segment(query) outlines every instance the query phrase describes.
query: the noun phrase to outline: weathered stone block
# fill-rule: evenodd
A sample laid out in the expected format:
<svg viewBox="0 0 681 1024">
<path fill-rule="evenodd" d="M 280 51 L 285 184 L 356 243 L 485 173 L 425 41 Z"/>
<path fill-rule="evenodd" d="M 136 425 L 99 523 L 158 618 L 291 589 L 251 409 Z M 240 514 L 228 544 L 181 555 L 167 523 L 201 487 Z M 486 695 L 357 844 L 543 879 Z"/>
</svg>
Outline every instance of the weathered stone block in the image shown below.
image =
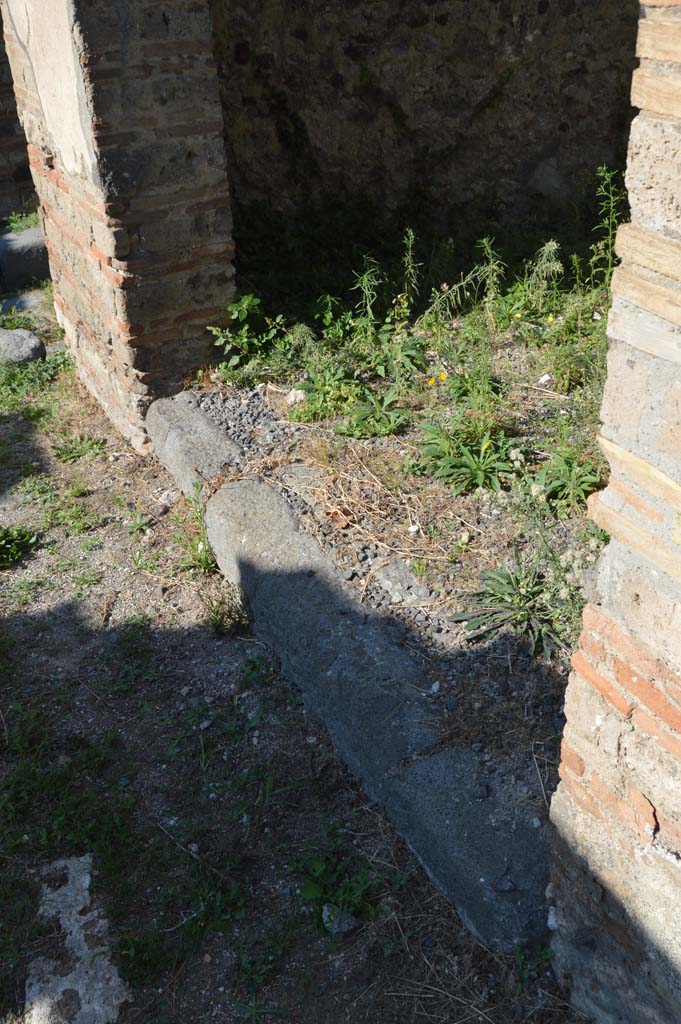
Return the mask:
<svg viewBox="0 0 681 1024">
<path fill-rule="evenodd" d="M 681 23 L 677 21 L 652 21 L 643 19 L 640 23 L 637 44 L 637 55 L 642 58 L 661 61 L 681 62 Z"/>
<path fill-rule="evenodd" d="M 18 329 L 12 330 L 0 329 L 0 363 L 12 363 L 23 364 L 45 358 L 46 353 L 44 343 L 30 331 L 25 329 Z"/>
<path fill-rule="evenodd" d="M 678 188 L 678 183 L 681 178 L 681 125 L 675 121 L 657 117 L 650 114 L 640 114 L 632 123 L 626 177 L 633 222 L 646 230 L 681 239 L 681 193 Z"/>
<path fill-rule="evenodd" d="M 608 354 L 607 377 L 601 411 L 601 419 L 621 446 L 636 446 L 639 442 L 642 423 L 653 412 L 656 402 L 655 381 L 650 364 L 627 345 L 614 342 L 610 345 Z M 624 394 L 628 396 L 628 402 L 621 401 Z"/>
<path fill-rule="evenodd" d="M 648 65 L 635 71 L 633 76 L 632 91 L 632 105 L 655 114 L 676 118 L 681 118 L 681 74 L 666 68 L 662 71 Z"/>
<path fill-rule="evenodd" d="M 608 319 L 608 334 L 611 339 L 625 342 L 632 348 L 636 348 L 672 363 L 681 363 L 681 328 L 667 320 L 650 313 L 622 297 L 615 295 Z"/>
</svg>

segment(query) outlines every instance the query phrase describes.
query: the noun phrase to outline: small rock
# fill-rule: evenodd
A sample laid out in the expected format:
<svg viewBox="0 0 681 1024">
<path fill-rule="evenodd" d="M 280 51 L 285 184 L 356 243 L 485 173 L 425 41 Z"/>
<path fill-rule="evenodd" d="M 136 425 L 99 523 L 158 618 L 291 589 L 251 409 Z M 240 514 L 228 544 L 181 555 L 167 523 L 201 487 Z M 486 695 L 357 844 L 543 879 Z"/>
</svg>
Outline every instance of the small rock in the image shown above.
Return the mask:
<svg viewBox="0 0 681 1024">
<path fill-rule="evenodd" d="M 45 358 L 46 352 L 43 342 L 30 331 L 25 329 L 6 330 L 0 328 L 0 362 L 24 364 Z"/>
<path fill-rule="evenodd" d="M 301 389 L 293 388 L 286 397 L 286 404 L 291 407 L 294 407 L 303 403 L 306 397 L 306 392 Z"/>
<path fill-rule="evenodd" d="M 358 928 L 360 923 L 352 914 L 341 910 L 330 904 L 324 904 L 322 911 L 322 918 L 324 926 L 329 933 L 333 935 L 345 935 L 350 933 Z"/>
<path fill-rule="evenodd" d="M 180 490 L 172 488 L 166 490 L 159 496 L 158 501 L 161 504 L 171 506 L 180 499 Z"/>
</svg>

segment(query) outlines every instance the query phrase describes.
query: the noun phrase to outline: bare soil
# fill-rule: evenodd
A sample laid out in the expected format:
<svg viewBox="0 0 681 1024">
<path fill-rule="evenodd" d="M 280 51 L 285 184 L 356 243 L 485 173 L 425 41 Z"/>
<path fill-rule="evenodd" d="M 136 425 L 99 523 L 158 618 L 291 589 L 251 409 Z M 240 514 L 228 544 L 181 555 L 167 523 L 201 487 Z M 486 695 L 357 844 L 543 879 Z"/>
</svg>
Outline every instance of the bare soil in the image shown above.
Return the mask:
<svg viewBox="0 0 681 1024">
<path fill-rule="evenodd" d="M 220 579 L 183 566 L 187 545 L 177 539 L 195 530 L 191 511 L 155 462 L 130 450 L 68 372 L 42 396 L 29 396 L 25 410 L 1 415 L 0 525 L 26 524 L 40 531 L 40 546 L 0 575 L 0 845 L 5 882 L 0 885 L 0 911 L 7 925 L 0 949 L 0 1020 L 20 1024 L 26 963 L 55 942 L 36 919 L 38 869 L 56 857 L 94 852 L 96 897 L 109 915 L 115 959 L 132 992 L 122 1023 L 294 1021 L 306 1024 L 445 1022 L 564 1024 L 575 1020 L 554 983 L 545 950 L 518 952 L 517 957 L 498 957 L 477 944 L 433 887 L 375 806 L 370 806 L 331 748 L 322 726 L 308 717 L 291 680 L 282 679 L 273 653 L 251 636 L 220 636 L 207 619 L 223 591 Z M 102 439 L 72 462 L 58 461 L 54 448 L 72 437 Z M 323 923 L 324 907 L 337 907 L 355 918 L 346 931 L 333 937 Z M 50 407 L 43 417 L 31 412 L 40 403 Z"/>
</svg>

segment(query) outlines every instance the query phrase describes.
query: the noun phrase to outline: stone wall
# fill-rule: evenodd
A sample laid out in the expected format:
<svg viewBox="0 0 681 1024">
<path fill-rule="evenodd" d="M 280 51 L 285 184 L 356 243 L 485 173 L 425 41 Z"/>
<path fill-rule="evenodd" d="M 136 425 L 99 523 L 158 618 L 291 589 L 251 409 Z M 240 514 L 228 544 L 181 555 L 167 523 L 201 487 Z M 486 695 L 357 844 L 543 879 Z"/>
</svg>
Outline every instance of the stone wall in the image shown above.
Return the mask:
<svg viewBox="0 0 681 1024">
<path fill-rule="evenodd" d="M 632 128 L 627 175 L 633 222 L 620 230 L 617 247 L 623 263 L 614 274 L 608 376 L 602 411 L 602 445 L 611 467 L 610 486 L 591 501 L 591 517 L 613 537 L 601 560 L 568 690 L 560 786 L 553 800 L 552 815 L 558 834 L 553 888 L 556 959 L 579 1008 L 594 1021 L 669 1024 L 681 1018 L 681 544 L 681 0 L 651 0 L 642 10 L 638 44 L 641 65 L 633 80 L 633 104 L 641 110 Z"/>
<path fill-rule="evenodd" d="M 35 208 L 36 202 L 28 161 L 25 136 L 19 122 L 13 88 L 11 70 L 3 42 L 0 36 L 0 218 L 12 212 Z"/>
<path fill-rule="evenodd" d="M 31 170 L 39 194 L 57 306 L 80 375 L 121 431 L 139 446 L 144 445 L 143 416 L 151 398 L 180 388 L 184 376 L 209 360 L 213 349 L 204 325 L 222 315 L 232 294 L 231 214 L 209 12 L 204 0 L 131 0 L 115 5 L 106 0 L 2 0 L 2 16 L 20 115 L 28 139 Z"/>
<path fill-rule="evenodd" d="M 280 211 L 326 201 L 349 207 L 358 200 L 371 200 L 382 212 L 408 206 L 435 225 L 446 225 L 448 214 L 464 207 L 492 216 L 509 207 L 522 210 L 522 198 L 534 192 L 561 199 L 573 197 L 579 174 L 592 173 L 600 163 L 623 164 L 630 116 L 627 98 L 634 57 L 638 0 L 374 0 L 370 3 L 321 3 L 316 0 L 211 0 L 228 152 L 235 201 L 241 209 L 256 201 Z"/>
</svg>

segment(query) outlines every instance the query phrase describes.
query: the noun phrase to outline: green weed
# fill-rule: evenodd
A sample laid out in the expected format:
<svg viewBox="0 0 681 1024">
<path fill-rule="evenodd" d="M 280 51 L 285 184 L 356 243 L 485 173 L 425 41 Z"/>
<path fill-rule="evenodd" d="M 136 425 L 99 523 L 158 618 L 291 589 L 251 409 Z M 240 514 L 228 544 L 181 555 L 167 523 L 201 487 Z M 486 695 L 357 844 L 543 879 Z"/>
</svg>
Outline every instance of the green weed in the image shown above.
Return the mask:
<svg viewBox="0 0 681 1024">
<path fill-rule="evenodd" d="M 625 218 L 627 205 L 626 194 L 621 179 L 621 174 L 602 165 L 598 170 L 598 179 L 597 196 L 600 219 L 594 230 L 602 236 L 592 247 L 590 263 L 590 282 L 592 287 L 602 287 L 609 290 L 616 260 L 615 247 L 617 228 Z"/>
<path fill-rule="evenodd" d="M 545 972 L 550 966 L 554 951 L 547 947 L 538 947 L 532 950 L 522 949 L 517 946 L 514 952 L 516 981 L 515 988 L 516 995 L 520 995 L 525 989 L 531 975 L 540 972 Z"/>
<path fill-rule="evenodd" d="M 368 860 L 348 843 L 346 837 L 337 829 L 333 829 L 325 835 L 317 848 L 309 847 L 294 864 L 294 871 L 301 877 L 300 890 L 301 897 L 314 908 L 318 922 L 321 926 L 329 913 L 325 908 L 351 915 L 358 923 L 369 920 L 376 915 L 382 898 L 388 888 L 385 879 Z"/>
<path fill-rule="evenodd" d="M 60 375 L 70 367 L 70 361 L 63 352 L 48 356 L 45 361 L 37 361 L 24 365 L 8 363 L 0 365 L 0 413 L 11 413 L 21 410 L 23 402 L 26 398 L 44 394 Z M 0 327 L 8 324 L 0 318 Z M 31 319 L 31 329 L 35 325 Z"/>
<path fill-rule="evenodd" d="M 67 439 L 60 444 L 53 445 L 54 456 L 58 461 L 69 464 L 73 464 L 82 458 L 99 456 L 105 451 L 106 445 L 104 439 L 85 435 L 77 435 Z"/>
<path fill-rule="evenodd" d="M 39 222 L 39 215 L 37 211 L 16 211 L 11 213 L 6 217 L 5 222 L 6 229 L 11 233 L 17 234 L 25 230 L 38 226 Z"/>
<path fill-rule="evenodd" d="M 21 526 L 0 526 L 0 569 L 6 569 L 12 566 L 25 557 L 39 545 L 39 536 L 33 529 Z"/>
<path fill-rule="evenodd" d="M 0 312 L 0 327 L 6 330 L 15 330 L 22 329 L 32 331 L 36 330 L 36 323 L 35 316 L 29 311 L 23 311 L 12 305 L 3 312 Z M 26 364 L 25 369 L 33 364 Z"/>
<path fill-rule="evenodd" d="M 153 524 L 153 518 L 138 507 L 127 525 L 127 529 L 130 534 L 143 533 Z"/>
<path fill-rule="evenodd" d="M 385 394 L 369 393 L 335 429 L 340 434 L 355 438 L 379 437 L 398 434 L 411 422 L 412 416 L 408 410 L 399 406 L 396 389 L 392 388 Z"/>
<path fill-rule="evenodd" d="M 162 557 L 160 552 L 150 552 L 143 547 L 140 547 L 132 553 L 132 564 L 135 569 L 153 574 L 157 573 L 161 567 Z"/>
<path fill-rule="evenodd" d="M 603 485 L 602 475 L 592 461 L 581 459 L 569 452 L 556 452 L 535 476 L 536 483 L 541 487 L 546 499 L 554 508 L 559 517 L 563 518 L 584 506 L 588 497 Z"/>
<path fill-rule="evenodd" d="M 306 393 L 306 401 L 292 412 L 292 418 L 302 422 L 329 418 L 356 405 L 362 394 L 362 388 L 356 380 L 349 377 L 347 369 L 342 365 L 335 367 L 329 365 L 319 369 L 311 368 L 306 379 L 297 383 L 296 387 Z"/>
<path fill-rule="evenodd" d="M 278 678 L 278 669 L 276 664 L 270 659 L 263 656 L 258 656 L 253 658 L 247 658 L 241 664 L 239 672 L 239 691 L 270 684 Z"/>
<path fill-rule="evenodd" d="M 42 521 L 43 528 L 47 530 L 57 527 L 62 527 L 69 533 L 78 535 L 96 530 L 101 526 L 103 521 L 97 512 L 90 510 L 78 499 L 59 496 L 53 501 L 46 503 Z"/>
<path fill-rule="evenodd" d="M 182 552 L 181 567 L 199 575 L 207 576 L 214 574 L 217 570 L 217 565 L 214 553 L 208 539 L 200 493 L 200 485 L 196 484 L 192 498 L 187 499 L 189 518 L 184 518 L 178 515 L 174 515 L 173 520 L 179 528 L 173 535 Z"/>
<path fill-rule="evenodd" d="M 208 625 L 218 634 L 227 636 L 242 635 L 249 630 L 249 618 L 244 596 L 238 588 L 226 580 L 222 580 L 218 590 L 200 592 L 200 598 L 206 612 Z"/>
<path fill-rule="evenodd" d="M 104 660 L 113 678 L 115 691 L 121 693 L 130 693 L 142 683 L 152 682 L 159 676 L 148 619 L 141 615 L 129 617 L 114 633 L 113 638 Z"/>
<path fill-rule="evenodd" d="M 422 425 L 423 438 L 419 444 L 422 455 L 420 466 L 421 471 L 429 472 L 437 479 L 451 486 L 455 494 L 465 493 L 480 488 L 499 491 L 516 471 L 512 455 L 512 442 L 502 434 L 495 437 L 485 433 L 478 441 L 469 442 L 465 429 L 470 429 L 470 422 L 464 425 L 464 432 L 460 428 L 455 434 L 456 426 L 449 431 L 437 423 L 427 423 Z"/>
<path fill-rule="evenodd" d="M 514 635 L 527 639 L 532 653 L 550 651 L 552 647 L 560 643 L 556 620 L 556 610 L 551 605 L 543 574 L 537 564 L 523 565 L 516 550 L 512 566 L 495 571 L 488 571 L 481 574 L 482 587 L 470 595 L 471 605 L 470 610 L 454 617 L 452 621 L 465 621 L 471 639 L 487 639 L 503 629 L 509 629 Z"/>
<path fill-rule="evenodd" d="M 255 997 L 262 987 L 280 972 L 287 957 L 297 945 L 303 925 L 302 920 L 294 917 L 274 923 L 261 933 L 247 936 L 242 943 L 238 953 L 236 985 L 237 991 L 244 991 Z M 266 1016 L 263 1010 L 259 1015 Z M 249 1012 L 252 1008 L 244 1006 Z"/>
<path fill-rule="evenodd" d="M 96 570 L 84 570 L 74 576 L 74 583 L 77 589 L 77 596 L 82 597 L 93 587 L 102 581 L 103 577 L 103 572 Z"/>
</svg>

